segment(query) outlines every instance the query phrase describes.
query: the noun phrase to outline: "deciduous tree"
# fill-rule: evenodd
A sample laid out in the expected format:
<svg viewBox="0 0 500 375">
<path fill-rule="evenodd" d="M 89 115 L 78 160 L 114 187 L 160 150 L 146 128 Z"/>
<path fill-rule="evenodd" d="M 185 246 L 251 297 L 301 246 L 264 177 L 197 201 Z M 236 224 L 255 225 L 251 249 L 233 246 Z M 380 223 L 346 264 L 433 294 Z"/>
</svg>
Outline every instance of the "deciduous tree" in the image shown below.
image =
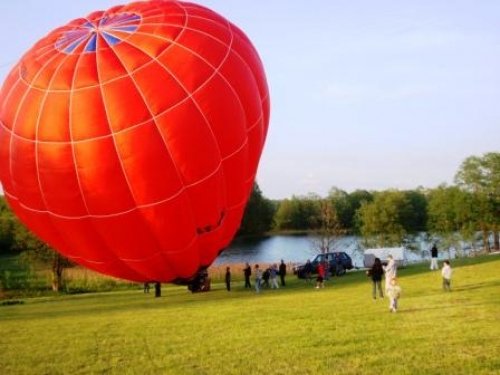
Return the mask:
<svg viewBox="0 0 500 375">
<path fill-rule="evenodd" d="M 460 188 L 473 194 L 477 209 L 479 213 L 476 224 L 483 233 L 483 243 L 485 248 L 490 250 L 488 237 L 491 232 L 494 237 L 494 246 L 495 250 L 500 250 L 500 238 L 499 234 L 500 228 L 500 153 L 492 152 L 487 153 L 482 156 L 471 156 L 465 159 L 461 165 L 455 177 L 456 182 Z"/>
</svg>

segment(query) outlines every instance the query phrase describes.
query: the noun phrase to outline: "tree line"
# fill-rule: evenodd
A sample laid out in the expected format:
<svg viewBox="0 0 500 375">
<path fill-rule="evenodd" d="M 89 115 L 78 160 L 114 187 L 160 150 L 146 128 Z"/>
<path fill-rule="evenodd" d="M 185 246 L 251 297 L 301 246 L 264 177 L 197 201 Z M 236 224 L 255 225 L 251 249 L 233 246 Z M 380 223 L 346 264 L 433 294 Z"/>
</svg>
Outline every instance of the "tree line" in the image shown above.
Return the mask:
<svg viewBox="0 0 500 375">
<path fill-rule="evenodd" d="M 410 236 L 423 232 L 432 234 L 451 244 L 459 240 L 475 242 L 477 234 L 481 235 L 482 247 L 488 250 L 500 250 L 499 232 L 500 228 L 500 153 L 491 152 L 480 156 L 470 156 L 463 161 L 455 175 L 455 183 L 449 186 L 444 184 L 432 189 L 419 188 L 412 190 L 402 190 L 391 189 L 380 191 L 357 190 L 349 193 L 337 188 L 332 188 L 326 198 L 312 193 L 305 196 L 295 196 L 277 202 L 264 197 L 258 185 L 254 186 L 239 235 L 258 235 L 268 231 L 315 231 L 333 234 L 351 233 L 361 235 L 368 246 L 399 246 Z M 492 245 L 489 238 L 493 238 Z"/>
<path fill-rule="evenodd" d="M 257 236 L 268 232 L 299 231 L 314 231 L 321 235 L 320 250 L 327 249 L 332 239 L 339 235 L 348 233 L 361 235 L 368 246 L 399 246 L 411 235 L 421 232 L 427 232 L 437 236 L 451 244 L 460 239 L 474 243 L 479 232 L 483 249 L 500 251 L 499 233 L 500 229 L 500 153 L 488 153 L 481 156 L 471 156 L 464 160 L 456 173 L 454 186 L 443 185 L 430 189 L 399 190 L 393 189 L 378 191 L 357 190 L 350 193 L 333 187 L 325 198 L 313 193 L 304 196 L 293 196 L 289 199 L 271 200 L 265 197 L 257 184 L 255 184 L 243 217 L 238 236 Z M 30 233 L 13 215 L 2 196 L 0 196 L 0 254 L 22 253 L 28 261 L 41 261 L 51 266 L 53 273 L 53 287 L 56 291 L 61 283 L 62 269 L 68 265 L 67 261 Z"/>
</svg>

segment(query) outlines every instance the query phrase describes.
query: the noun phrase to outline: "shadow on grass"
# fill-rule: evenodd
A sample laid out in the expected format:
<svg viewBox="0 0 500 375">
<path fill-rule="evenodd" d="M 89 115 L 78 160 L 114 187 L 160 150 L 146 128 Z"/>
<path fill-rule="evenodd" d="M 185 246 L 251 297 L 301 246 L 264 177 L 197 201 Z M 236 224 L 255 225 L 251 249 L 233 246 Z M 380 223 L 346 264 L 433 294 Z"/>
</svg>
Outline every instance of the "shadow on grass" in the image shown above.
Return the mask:
<svg viewBox="0 0 500 375">
<path fill-rule="evenodd" d="M 479 289 L 483 289 L 493 287 L 500 287 L 500 280 L 496 280 L 494 281 L 484 282 L 472 284 L 464 285 L 459 286 L 452 289 L 452 291 L 457 291 L 455 292 L 463 291 L 467 291 Z"/>
</svg>

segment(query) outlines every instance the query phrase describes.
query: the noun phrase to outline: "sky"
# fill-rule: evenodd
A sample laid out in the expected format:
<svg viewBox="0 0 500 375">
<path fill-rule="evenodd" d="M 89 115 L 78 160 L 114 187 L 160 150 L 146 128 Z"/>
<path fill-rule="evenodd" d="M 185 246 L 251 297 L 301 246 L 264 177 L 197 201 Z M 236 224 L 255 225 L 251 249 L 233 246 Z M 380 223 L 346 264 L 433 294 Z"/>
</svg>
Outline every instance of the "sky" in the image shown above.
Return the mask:
<svg viewBox="0 0 500 375">
<path fill-rule="evenodd" d="M 271 103 L 271 119 L 265 147 L 256 179 L 265 197 L 279 199 L 314 193 L 325 196 L 333 186 L 349 192 L 359 189 L 367 190 L 432 188 L 444 183 L 450 184 L 462 161 L 468 156 L 500 151 L 500 2 L 495 0 L 462 1 L 434 0 L 405 1 L 395 0 L 314 0 L 306 1 L 284 0 L 196 0 L 219 13 L 241 28 L 253 42 L 263 62 L 269 84 Z M 0 25 L 0 83 L 26 50 L 52 29 L 98 9 L 106 9 L 124 1 L 106 0 L 69 1 L 65 0 L 0 0 L 0 13 L 3 19 Z"/>
</svg>

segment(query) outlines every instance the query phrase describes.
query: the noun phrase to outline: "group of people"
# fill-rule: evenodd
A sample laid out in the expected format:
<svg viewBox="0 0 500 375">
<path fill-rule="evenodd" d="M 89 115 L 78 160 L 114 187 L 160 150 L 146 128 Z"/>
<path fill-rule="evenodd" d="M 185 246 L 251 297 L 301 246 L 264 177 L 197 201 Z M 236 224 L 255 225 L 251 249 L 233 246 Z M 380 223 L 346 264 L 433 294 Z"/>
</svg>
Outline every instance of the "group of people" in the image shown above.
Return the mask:
<svg viewBox="0 0 500 375">
<path fill-rule="evenodd" d="M 273 289 L 278 289 L 280 286 L 278 283 L 278 275 L 279 277 L 281 286 L 285 287 L 285 279 L 287 272 L 287 266 L 282 258 L 280 265 L 274 264 L 263 271 L 258 264 L 254 264 L 254 286 L 257 293 L 259 293 L 263 287 L 269 287 Z M 245 282 L 245 288 L 251 289 L 252 287 L 251 282 L 252 268 L 248 262 L 247 262 L 243 270 Z M 231 272 L 230 267 L 226 267 L 225 280 L 227 292 L 231 290 Z"/>
<path fill-rule="evenodd" d="M 367 271 L 367 275 L 371 277 L 372 281 L 372 295 L 373 299 L 377 299 L 377 289 L 380 298 L 384 298 L 384 293 L 382 289 L 382 279 L 385 274 L 385 293 L 389 300 L 389 312 L 396 312 L 398 307 L 398 301 L 401 295 L 402 290 L 397 281 L 397 265 L 391 254 L 388 256 L 387 265 L 383 265 L 379 258 L 375 258 L 373 266 Z M 451 281 L 452 271 L 449 260 L 445 260 L 441 271 L 442 277 L 442 286 L 444 291 L 451 291 Z M 430 269 L 435 270 L 439 269 L 438 262 L 438 251 L 436 245 L 434 245 L 431 250 L 431 262 Z"/>
<path fill-rule="evenodd" d="M 384 293 L 382 289 L 382 279 L 385 274 L 385 293 L 389 299 L 389 310 L 396 313 L 398 300 L 401 294 L 401 288 L 397 282 L 397 266 L 395 261 L 391 255 L 389 255 L 387 264 L 384 266 L 379 258 L 375 258 L 374 263 L 370 270 L 367 271 L 367 275 L 371 277 L 373 286 L 372 289 L 372 295 L 373 299 L 377 299 L 377 289 L 380 298 L 384 298 Z"/>
<path fill-rule="evenodd" d="M 329 279 L 331 275 L 330 265 L 328 261 L 323 262 L 325 263 L 319 263 L 316 268 L 316 275 L 317 273 L 316 282 L 316 289 L 324 288 L 324 281 Z M 304 266 L 304 277 L 307 282 L 309 282 L 312 280 L 312 276 L 314 269 L 313 265 L 309 259 Z M 342 272 L 340 268 L 343 266 L 339 263 L 337 263 L 333 272 L 338 275 Z"/>
<path fill-rule="evenodd" d="M 372 281 L 372 295 L 373 299 L 377 299 L 377 291 L 380 298 L 384 298 L 384 294 L 389 300 L 389 312 L 396 312 L 398 308 L 398 301 L 401 295 L 402 289 L 398 284 L 397 275 L 397 264 L 391 254 L 387 259 L 387 264 L 383 264 L 379 258 L 375 258 L 373 265 L 367 272 Z M 279 289 L 278 278 L 279 276 L 281 286 L 285 287 L 285 277 L 287 273 L 287 267 L 282 259 L 280 265 L 274 264 L 263 271 L 258 264 L 255 264 L 252 273 L 252 266 L 247 262 L 243 271 L 245 283 L 244 288 L 252 289 L 251 278 L 253 272 L 254 277 L 254 287 L 256 292 L 259 293 L 263 287 L 275 289 Z M 451 279 L 452 271 L 449 260 L 444 260 L 442 270 L 442 282 L 443 290 L 447 291 L 451 291 Z M 321 263 L 317 267 L 316 289 L 324 288 L 324 281 L 327 276 L 327 267 Z M 433 270 L 439 269 L 438 262 L 438 251 L 435 244 L 431 250 L 431 262 L 430 269 Z M 230 267 L 226 267 L 225 280 L 227 292 L 231 290 L 231 272 Z M 309 280 L 312 272 L 312 264 L 309 270 L 306 263 L 306 280 Z M 382 279 L 385 278 L 385 286 L 382 290 Z"/>
</svg>

